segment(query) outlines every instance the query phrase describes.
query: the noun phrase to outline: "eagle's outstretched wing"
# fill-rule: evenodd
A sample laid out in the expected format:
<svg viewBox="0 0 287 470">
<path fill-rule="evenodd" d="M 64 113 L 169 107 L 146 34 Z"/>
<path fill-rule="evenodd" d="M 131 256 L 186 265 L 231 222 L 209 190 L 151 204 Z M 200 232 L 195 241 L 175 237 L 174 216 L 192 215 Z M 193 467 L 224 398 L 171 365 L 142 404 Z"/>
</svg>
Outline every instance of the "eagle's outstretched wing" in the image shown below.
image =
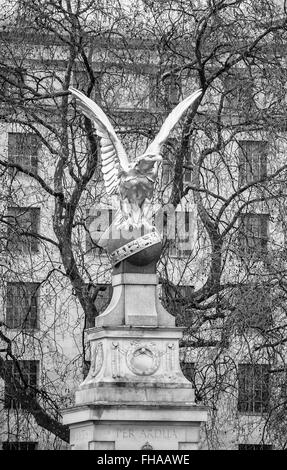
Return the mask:
<svg viewBox="0 0 287 470">
<path fill-rule="evenodd" d="M 108 118 L 104 112 L 96 103 L 79 91 L 73 88 L 69 88 L 69 91 L 75 96 L 80 109 L 94 124 L 96 132 L 100 140 L 102 166 L 102 170 L 107 193 L 111 195 L 114 193 L 118 186 L 119 163 L 124 171 L 127 171 L 129 167 L 129 163 L 127 155 Z"/>
<path fill-rule="evenodd" d="M 197 99 L 201 96 L 203 90 L 199 89 L 181 102 L 173 109 L 164 122 L 159 132 L 153 141 L 148 147 L 144 155 L 156 155 L 160 153 L 161 146 L 167 139 L 169 134 L 173 128 L 187 109 L 195 103 Z"/>
</svg>

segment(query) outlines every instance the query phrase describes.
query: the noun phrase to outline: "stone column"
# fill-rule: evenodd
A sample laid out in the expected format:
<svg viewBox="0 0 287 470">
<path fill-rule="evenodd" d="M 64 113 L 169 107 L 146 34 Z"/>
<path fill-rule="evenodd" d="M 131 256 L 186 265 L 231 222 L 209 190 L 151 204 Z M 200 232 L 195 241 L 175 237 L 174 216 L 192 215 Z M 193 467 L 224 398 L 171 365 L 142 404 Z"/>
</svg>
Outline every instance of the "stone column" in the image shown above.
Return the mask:
<svg viewBox="0 0 287 470">
<path fill-rule="evenodd" d="M 64 411 L 64 423 L 70 426 L 70 442 L 73 449 L 109 450 L 138 449 L 194 450 L 198 448 L 200 424 L 206 420 L 206 408 L 195 404 L 192 384 L 183 376 L 179 362 L 179 341 L 182 336 L 182 328 L 175 327 L 174 317 L 165 310 L 158 299 L 157 290 L 158 281 L 155 272 L 155 262 L 141 268 L 123 260 L 113 273 L 113 297 L 107 309 L 96 320 L 94 328 L 89 329 L 87 333 L 91 349 L 91 367 L 88 375 L 76 392 L 75 406 Z"/>
</svg>

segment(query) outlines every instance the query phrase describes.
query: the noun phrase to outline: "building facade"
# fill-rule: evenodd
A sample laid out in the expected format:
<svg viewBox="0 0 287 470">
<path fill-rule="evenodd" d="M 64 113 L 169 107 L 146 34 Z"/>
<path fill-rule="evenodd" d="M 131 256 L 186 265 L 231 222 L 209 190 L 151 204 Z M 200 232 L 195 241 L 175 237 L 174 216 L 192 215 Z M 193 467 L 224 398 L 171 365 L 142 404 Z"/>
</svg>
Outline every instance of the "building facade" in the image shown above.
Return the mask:
<svg viewBox="0 0 287 470">
<path fill-rule="evenodd" d="M 111 297 L 109 260 L 97 242 L 112 220 L 118 201 L 105 195 L 98 155 L 98 144 L 90 123 L 81 116 L 67 90 L 71 85 L 92 97 L 106 112 L 132 158 L 142 153 L 170 110 L 189 93 L 203 86 L 204 96 L 195 116 L 190 116 L 175 130 L 165 146 L 154 203 L 156 224 L 164 236 L 164 250 L 158 265 L 160 299 L 177 318 L 177 325 L 187 327 L 181 347 L 182 370 L 194 385 L 197 401 L 209 406 L 209 419 L 202 433 L 202 449 L 260 450 L 285 448 L 286 374 L 285 332 L 286 328 L 286 269 L 285 265 L 286 211 L 285 198 L 286 135 L 284 114 L 285 58 L 276 31 L 281 31 L 280 21 L 270 18 L 271 26 L 262 21 L 254 33 L 247 24 L 243 37 L 244 11 L 237 21 L 240 38 L 232 30 L 234 12 L 227 4 L 224 15 L 206 8 L 206 18 L 212 17 L 209 28 L 188 41 L 187 32 L 178 26 L 179 38 L 165 36 L 159 26 L 153 25 L 161 41 L 149 35 L 146 21 L 139 40 L 140 21 L 129 30 L 129 37 L 113 30 L 110 15 L 101 16 L 92 28 L 83 11 L 78 12 L 78 24 L 68 21 L 76 16 L 65 10 L 62 27 L 56 28 L 62 13 L 53 10 L 50 16 L 35 17 L 35 26 L 18 23 L 2 27 L 0 154 L 2 190 L 1 197 L 1 312 L 0 439 L 4 450 L 24 449 L 67 448 L 61 426 L 52 433 L 53 424 L 61 421 L 61 409 L 73 404 L 73 391 L 86 375 L 89 365 L 89 351 L 83 330 L 93 326 L 95 317 L 105 309 Z M 218 43 L 227 31 L 229 44 L 220 51 Z M 272 31 L 262 43 L 258 38 L 270 27 Z M 129 15 L 120 11 L 126 28 Z M 167 20 L 175 26 L 176 17 Z M 195 39 L 203 38 L 200 48 Z"/>
</svg>

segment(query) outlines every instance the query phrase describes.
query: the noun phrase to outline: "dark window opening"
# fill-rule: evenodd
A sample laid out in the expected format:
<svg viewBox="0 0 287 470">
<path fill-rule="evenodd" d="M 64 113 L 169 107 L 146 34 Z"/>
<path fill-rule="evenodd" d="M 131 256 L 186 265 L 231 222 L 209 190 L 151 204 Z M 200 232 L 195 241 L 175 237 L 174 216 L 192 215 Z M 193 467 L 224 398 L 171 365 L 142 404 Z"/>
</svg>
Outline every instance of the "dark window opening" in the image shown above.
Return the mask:
<svg viewBox="0 0 287 470">
<path fill-rule="evenodd" d="M 267 176 L 267 142 L 259 141 L 239 141 L 240 149 L 239 172 L 239 185 L 242 186 L 264 178 Z"/>
<path fill-rule="evenodd" d="M 96 244 L 100 240 L 104 233 L 109 237 L 113 234 L 106 232 L 111 225 L 115 214 L 115 211 L 111 209 L 100 209 L 93 213 L 89 213 L 87 219 L 87 224 L 88 230 L 86 234 L 86 247 L 87 251 L 91 251 L 95 254 L 99 254 L 102 250 L 102 248 Z"/>
<path fill-rule="evenodd" d="M 90 98 L 98 104 L 102 103 L 101 102 L 101 97 L 102 75 L 100 72 L 93 71 L 93 77 L 90 77 L 87 71 L 81 70 L 77 70 L 74 72 L 73 85 L 74 87 L 85 94 L 89 94 L 89 98 Z M 94 82 L 92 81 L 94 78 Z"/>
<path fill-rule="evenodd" d="M 22 387 L 30 396 L 35 397 L 36 395 L 36 390 L 38 378 L 39 368 L 39 361 L 31 360 L 19 360 L 18 363 L 20 370 L 20 372 L 15 362 L 11 361 L 6 361 L 5 365 L 4 378 L 7 373 L 7 377 L 12 377 L 11 381 L 7 378 L 5 380 L 4 403 L 4 407 L 7 409 L 18 409 L 20 408 L 25 409 L 25 404 L 21 403 L 18 397 L 22 392 Z"/>
<path fill-rule="evenodd" d="M 6 441 L 2 443 L 2 450 L 14 451 L 15 450 L 28 450 L 28 451 L 37 449 L 37 442 L 14 441 L 13 441 Z"/>
<path fill-rule="evenodd" d="M 262 444 L 239 444 L 238 446 L 238 450 L 272 450 L 272 445 Z"/>
<path fill-rule="evenodd" d="M 239 364 L 238 369 L 238 411 L 245 413 L 263 413 L 268 411 L 270 395 L 270 383 L 269 366 L 265 364 Z"/>
<path fill-rule="evenodd" d="M 14 207 L 9 207 L 7 216 L 8 232 L 7 234 L 8 238 L 8 250 L 14 251 L 33 252 L 38 251 L 39 239 L 38 241 L 37 234 L 39 229 L 40 217 L 40 208 Z"/>
<path fill-rule="evenodd" d="M 273 322 L 272 315 L 272 305 L 273 301 L 269 285 L 260 285 L 244 284 L 237 287 L 232 300 L 234 307 L 237 327 L 242 332 L 246 331 L 246 328 L 252 328 L 267 329 L 271 327 Z"/>
<path fill-rule="evenodd" d="M 38 307 L 39 283 L 11 282 L 7 284 L 6 322 L 6 327 L 13 329 L 19 329 L 32 330 L 38 328 Z"/>
<path fill-rule="evenodd" d="M 97 284 L 95 288 L 99 289 L 94 303 L 98 315 L 100 314 L 106 309 L 110 302 L 112 295 L 112 285 L 110 284 Z M 91 328 L 95 326 L 95 315 L 91 315 L 86 317 L 86 328 Z"/>
<path fill-rule="evenodd" d="M 240 251 L 241 256 L 256 256 L 261 257 L 267 255 L 268 233 L 268 224 L 269 214 L 259 214 L 249 213 L 247 214 L 243 214 L 240 219 L 239 235 L 239 239 Z"/>
<path fill-rule="evenodd" d="M 38 167 L 38 153 L 40 146 L 39 136 L 31 133 L 8 133 L 8 162 L 18 164 L 24 169 L 32 172 L 37 175 Z M 10 169 L 17 172 L 17 169 Z"/>
</svg>

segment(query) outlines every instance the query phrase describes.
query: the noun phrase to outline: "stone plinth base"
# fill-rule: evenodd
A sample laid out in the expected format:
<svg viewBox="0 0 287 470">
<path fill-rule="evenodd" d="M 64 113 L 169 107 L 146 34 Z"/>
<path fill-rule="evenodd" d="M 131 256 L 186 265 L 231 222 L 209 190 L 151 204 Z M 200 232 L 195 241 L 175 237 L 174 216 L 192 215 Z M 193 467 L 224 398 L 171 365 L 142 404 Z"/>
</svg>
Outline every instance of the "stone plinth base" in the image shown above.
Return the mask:
<svg viewBox="0 0 287 470">
<path fill-rule="evenodd" d="M 147 448 L 156 449 L 190 450 L 198 448 L 200 423 L 206 421 L 206 410 L 194 404 L 194 392 L 191 384 L 182 373 L 179 361 L 179 340 L 182 336 L 182 328 L 168 327 L 119 326 L 88 329 L 88 337 L 91 349 L 91 365 L 89 374 L 76 392 L 76 406 L 64 412 L 64 423 L 69 425 L 71 432 L 70 444 L 76 449 L 100 449 L 104 450 L 141 449 Z"/>
<path fill-rule="evenodd" d="M 179 407 L 171 403 L 166 404 L 162 403 L 153 406 L 145 403 L 134 406 L 111 404 L 86 405 L 72 408 L 66 412 L 64 421 L 70 428 L 70 443 L 73 450 L 139 450 L 143 449 L 166 450 L 198 450 L 199 436 L 199 429 L 201 422 L 206 420 L 206 412 L 204 408 L 193 405 Z"/>
</svg>

